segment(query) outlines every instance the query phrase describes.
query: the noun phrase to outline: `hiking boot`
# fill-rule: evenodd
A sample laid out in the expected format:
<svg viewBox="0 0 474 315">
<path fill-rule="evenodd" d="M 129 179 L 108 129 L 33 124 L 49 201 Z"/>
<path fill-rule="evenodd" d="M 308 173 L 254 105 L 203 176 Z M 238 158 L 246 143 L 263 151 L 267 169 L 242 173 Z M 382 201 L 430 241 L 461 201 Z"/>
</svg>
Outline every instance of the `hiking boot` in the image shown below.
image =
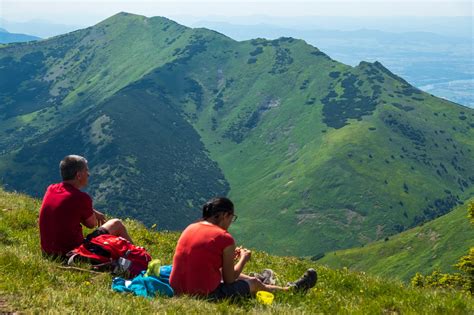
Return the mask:
<svg viewBox="0 0 474 315">
<path fill-rule="evenodd" d="M 294 290 L 301 292 L 307 292 L 310 288 L 314 287 L 317 281 L 317 275 L 316 271 L 312 268 L 309 268 L 303 275 L 303 276 L 294 282 L 288 284 L 289 286 L 294 288 Z"/>
</svg>

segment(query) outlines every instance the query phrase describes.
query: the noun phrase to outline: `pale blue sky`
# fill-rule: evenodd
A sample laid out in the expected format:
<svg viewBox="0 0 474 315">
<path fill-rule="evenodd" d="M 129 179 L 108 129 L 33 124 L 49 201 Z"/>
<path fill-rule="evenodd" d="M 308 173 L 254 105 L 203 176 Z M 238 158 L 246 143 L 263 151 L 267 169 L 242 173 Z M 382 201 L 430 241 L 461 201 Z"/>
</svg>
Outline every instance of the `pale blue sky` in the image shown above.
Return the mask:
<svg viewBox="0 0 474 315">
<path fill-rule="evenodd" d="M 27 0 L 0 0 L 0 17 L 12 21 L 26 21 L 38 19 L 65 24 L 88 25 L 94 24 L 120 11 L 124 11 L 149 16 L 163 16 L 182 19 L 205 18 L 214 16 L 229 17 L 258 15 L 287 17 L 304 16 L 398 16 L 473 16 L 473 5 L 471 0 L 379 0 L 375 1 L 341 0 L 286 1 L 252 0 L 188 1 L 180 0 L 169 1 L 151 0 L 103 0 L 99 1 L 87 0 L 76 1 L 65 0 L 61 1 Z"/>
</svg>

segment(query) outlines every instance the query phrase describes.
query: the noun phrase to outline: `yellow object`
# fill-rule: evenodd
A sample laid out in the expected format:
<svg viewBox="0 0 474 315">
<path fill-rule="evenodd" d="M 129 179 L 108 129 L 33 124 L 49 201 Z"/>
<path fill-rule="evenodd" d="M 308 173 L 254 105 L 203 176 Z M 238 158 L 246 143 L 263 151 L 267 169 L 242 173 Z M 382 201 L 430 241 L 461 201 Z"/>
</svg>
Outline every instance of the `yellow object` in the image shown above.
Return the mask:
<svg viewBox="0 0 474 315">
<path fill-rule="evenodd" d="M 267 305 L 271 305 L 273 301 L 274 297 L 274 296 L 272 293 L 264 291 L 258 291 L 256 294 L 257 301 L 262 304 Z"/>
<path fill-rule="evenodd" d="M 149 262 L 147 271 L 145 274 L 145 276 L 159 276 L 160 272 L 161 262 L 159 259 L 153 259 L 153 260 Z"/>
</svg>

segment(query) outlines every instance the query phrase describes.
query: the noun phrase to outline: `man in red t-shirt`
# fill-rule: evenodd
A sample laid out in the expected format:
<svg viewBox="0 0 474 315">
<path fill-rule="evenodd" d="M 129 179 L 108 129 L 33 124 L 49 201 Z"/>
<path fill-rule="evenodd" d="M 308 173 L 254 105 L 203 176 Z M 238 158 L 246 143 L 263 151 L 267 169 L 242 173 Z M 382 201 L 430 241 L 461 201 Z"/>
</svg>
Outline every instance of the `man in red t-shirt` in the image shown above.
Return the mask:
<svg viewBox="0 0 474 315">
<path fill-rule="evenodd" d="M 87 237 L 93 237 L 103 234 L 110 234 L 122 237 L 130 241 L 132 241 L 125 227 L 121 221 L 117 219 L 112 219 L 106 222 L 105 216 L 101 213 L 93 208 L 91 197 L 86 193 L 80 190 L 88 185 L 89 172 L 86 158 L 75 155 L 68 155 L 60 163 L 60 172 L 63 180 L 61 183 L 53 184 L 48 187 L 43 200 L 39 216 L 39 226 L 42 251 L 46 254 L 54 256 L 65 256 L 68 252 L 82 244 L 84 238 L 82 229 L 82 225 L 90 228 L 99 227 Z"/>
</svg>

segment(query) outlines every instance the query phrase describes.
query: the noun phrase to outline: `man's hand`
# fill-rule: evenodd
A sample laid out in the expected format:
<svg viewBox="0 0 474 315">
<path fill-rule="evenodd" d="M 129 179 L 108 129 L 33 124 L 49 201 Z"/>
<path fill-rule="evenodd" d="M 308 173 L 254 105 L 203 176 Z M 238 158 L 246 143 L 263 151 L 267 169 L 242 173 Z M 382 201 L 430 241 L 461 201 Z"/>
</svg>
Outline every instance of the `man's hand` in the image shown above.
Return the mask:
<svg viewBox="0 0 474 315">
<path fill-rule="evenodd" d="M 99 227 L 103 225 L 106 221 L 106 218 L 104 214 L 94 209 L 94 211 L 93 209 L 97 222 L 97 223 Z"/>
</svg>

